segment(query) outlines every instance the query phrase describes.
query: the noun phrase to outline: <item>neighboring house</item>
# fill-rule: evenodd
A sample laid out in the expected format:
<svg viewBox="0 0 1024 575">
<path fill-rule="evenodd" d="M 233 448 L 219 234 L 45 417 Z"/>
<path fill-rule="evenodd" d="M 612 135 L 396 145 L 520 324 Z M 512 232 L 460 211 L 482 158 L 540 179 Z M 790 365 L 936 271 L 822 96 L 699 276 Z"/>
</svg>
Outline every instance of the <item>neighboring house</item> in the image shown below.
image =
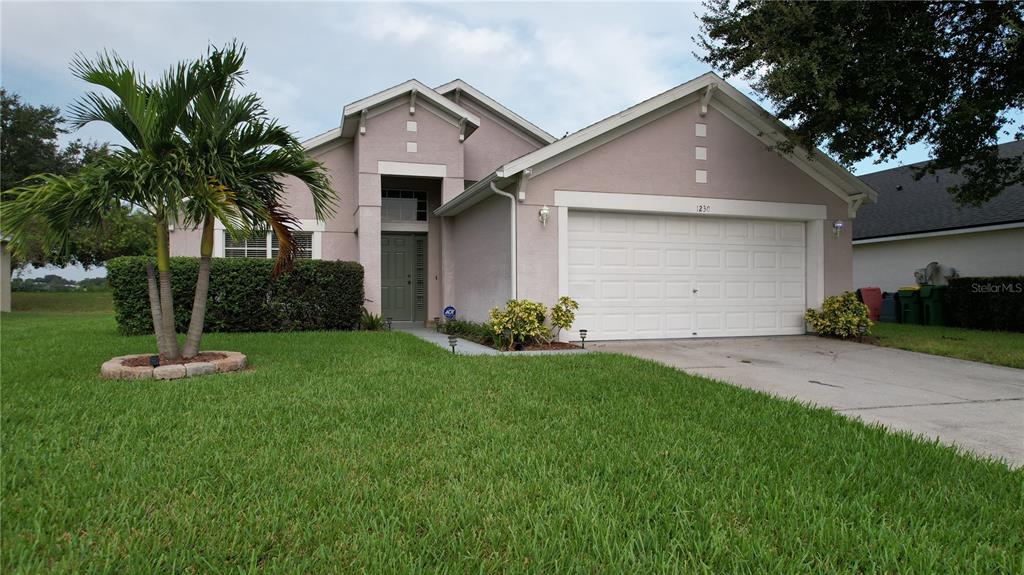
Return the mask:
<svg viewBox="0 0 1024 575">
<path fill-rule="evenodd" d="M 958 276 L 1024 276 L 1024 184 L 1012 186 L 981 207 L 959 207 L 946 188 L 963 180 L 945 169 L 915 182 L 910 166 L 863 175 L 861 179 L 879 193 L 877 202 L 861 209 L 853 225 L 854 287 L 879 287 L 885 291 L 894 291 L 900 287 L 915 284 L 914 270 L 924 268 L 931 262 L 936 262 L 942 267 L 935 279 L 941 285 L 954 268 Z M 1024 140 L 1000 145 L 1000 155 L 1024 155 Z"/>
<path fill-rule="evenodd" d="M 588 329 L 590 339 L 667 338 L 804 333 L 803 311 L 830 295 L 851 289 L 851 247 L 848 222 L 862 203 L 874 199 L 875 191 L 819 152 L 810 161 L 805 151 L 783 156 L 769 148 L 781 138 L 785 126 L 718 76 L 710 72 L 558 140 L 459 79 L 432 90 L 414 79 L 346 106 L 340 126 L 305 143 L 309 152 L 327 166 L 340 201 L 336 215 L 324 224 L 316 224 L 307 194 L 296 186 L 291 208 L 301 221 L 307 257 L 359 261 L 365 268 L 366 309 L 396 320 L 430 321 L 450 304 L 463 319 L 485 321 L 489 309 L 511 298 L 529 298 L 551 306 L 561 294 L 575 298 L 581 305 L 574 329 Z M 269 233 L 239 244 L 218 231 L 215 254 L 230 257 L 273 257 L 275 246 Z M 199 231 L 176 229 L 171 244 L 176 255 L 198 255 Z"/>
</svg>

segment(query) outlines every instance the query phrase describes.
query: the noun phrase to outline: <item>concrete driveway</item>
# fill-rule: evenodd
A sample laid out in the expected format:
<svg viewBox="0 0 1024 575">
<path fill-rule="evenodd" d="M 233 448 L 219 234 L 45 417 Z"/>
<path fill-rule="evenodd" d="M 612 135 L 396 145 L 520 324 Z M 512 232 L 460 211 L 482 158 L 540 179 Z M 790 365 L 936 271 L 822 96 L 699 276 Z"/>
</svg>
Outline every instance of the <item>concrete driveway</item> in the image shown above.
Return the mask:
<svg viewBox="0 0 1024 575">
<path fill-rule="evenodd" d="M 926 436 L 982 454 L 1005 458 L 1012 466 L 1024 466 L 1024 370 L 1014 369 L 899 350 L 809 336 L 596 342 L 587 349 L 622 353 L 656 361 L 693 373 L 768 393 L 831 408 L 846 415 Z"/>
</svg>

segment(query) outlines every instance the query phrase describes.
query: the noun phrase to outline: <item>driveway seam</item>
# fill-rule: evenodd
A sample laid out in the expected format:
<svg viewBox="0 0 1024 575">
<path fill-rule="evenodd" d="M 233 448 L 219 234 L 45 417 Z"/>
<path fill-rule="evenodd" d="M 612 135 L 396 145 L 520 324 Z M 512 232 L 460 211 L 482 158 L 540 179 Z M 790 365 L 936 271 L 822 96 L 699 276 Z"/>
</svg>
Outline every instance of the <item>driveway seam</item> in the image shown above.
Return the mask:
<svg viewBox="0 0 1024 575">
<path fill-rule="evenodd" d="M 835 411 L 845 412 L 848 411 L 859 411 L 911 407 L 936 406 L 974 404 L 977 403 L 990 403 L 1010 401 L 1023 401 L 1024 397 L 1017 398 L 1001 398 L 981 400 L 972 400 L 952 402 L 940 402 L 909 404 L 903 404 L 880 406 L 835 409 Z"/>
</svg>

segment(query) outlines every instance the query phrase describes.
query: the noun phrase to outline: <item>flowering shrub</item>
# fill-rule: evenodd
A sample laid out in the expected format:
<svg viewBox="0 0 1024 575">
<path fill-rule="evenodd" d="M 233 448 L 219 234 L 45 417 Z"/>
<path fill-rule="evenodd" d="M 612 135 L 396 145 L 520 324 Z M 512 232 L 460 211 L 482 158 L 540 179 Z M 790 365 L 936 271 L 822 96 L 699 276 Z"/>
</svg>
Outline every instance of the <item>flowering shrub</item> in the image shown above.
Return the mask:
<svg viewBox="0 0 1024 575">
<path fill-rule="evenodd" d="M 550 337 L 550 332 L 544 324 L 546 308 L 542 304 L 528 300 L 509 300 L 504 311 L 497 307 L 489 311 L 490 324 L 499 341 L 499 347 L 504 342 L 509 349 L 517 342 L 548 341 Z"/>
<path fill-rule="evenodd" d="M 553 327 L 557 329 L 556 334 L 556 338 L 562 329 L 570 329 L 575 319 L 575 313 L 579 308 L 579 304 L 574 300 L 567 296 L 561 296 L 558 301 L 551 309 L 551 323 Z"/>
<path fill-rule="evenodd" d="M 810 309 L 806 311 L 804 318 L 820 336 L 832 336 L 847 339 L 869 334 L 873 324 L 869 319 L 867 306 L 858 300 L 853 292 L 846 292 L 840 295 L 828 297 L 824 300 L 821 311 Z"/>
</svg>

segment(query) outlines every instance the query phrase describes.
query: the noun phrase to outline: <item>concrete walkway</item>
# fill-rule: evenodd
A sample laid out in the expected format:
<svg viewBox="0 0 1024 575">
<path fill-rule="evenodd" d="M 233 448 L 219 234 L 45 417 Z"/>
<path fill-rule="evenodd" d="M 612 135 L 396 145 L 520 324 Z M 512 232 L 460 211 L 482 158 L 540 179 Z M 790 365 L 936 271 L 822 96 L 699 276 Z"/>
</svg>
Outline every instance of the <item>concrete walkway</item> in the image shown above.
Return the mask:
<svg viewBox="0 0 1024 575">
<path fill-rule="evenodd" d="M 497 355 L 509 357 L 589 353 L 590 349 L 572 349 L 521 351 L 514 352 L 500 351 L 459 337 L 455 353 L 463 355 Z M 426 327 L 422 323 L 412 322 L 395 322 L 391 325 L 393 330 L 412 334 L 424 340 L 451 351 L 447 335 Z"/>
<path fill-rule="evenodd" d="M 850 416 L 919 434 L 983 454 L 1007 459 L 1011 466 L 1024 466 L 1024 370 L 810 336 L 607 342 L 590 344 L 587 349 L 623 353 L 664 363 L 682 370 L 780 396 L 827 407 Z"/>
<path fill-rule="evenodd" d="M 447 334 L 438 332 L 431 328 L 425 327 L 422 323 L 414 322 L 395 322 L 391 325 L 393 330 L 412 334 L 424 340 L 439 346 L 450 351 L 451 347 L 449 345 Z M 466 340 L 458 337 L 456 349 L 456 353 L 462 355 L 502 355 L 499 351 L 489 347 Z"/>
</svg>

